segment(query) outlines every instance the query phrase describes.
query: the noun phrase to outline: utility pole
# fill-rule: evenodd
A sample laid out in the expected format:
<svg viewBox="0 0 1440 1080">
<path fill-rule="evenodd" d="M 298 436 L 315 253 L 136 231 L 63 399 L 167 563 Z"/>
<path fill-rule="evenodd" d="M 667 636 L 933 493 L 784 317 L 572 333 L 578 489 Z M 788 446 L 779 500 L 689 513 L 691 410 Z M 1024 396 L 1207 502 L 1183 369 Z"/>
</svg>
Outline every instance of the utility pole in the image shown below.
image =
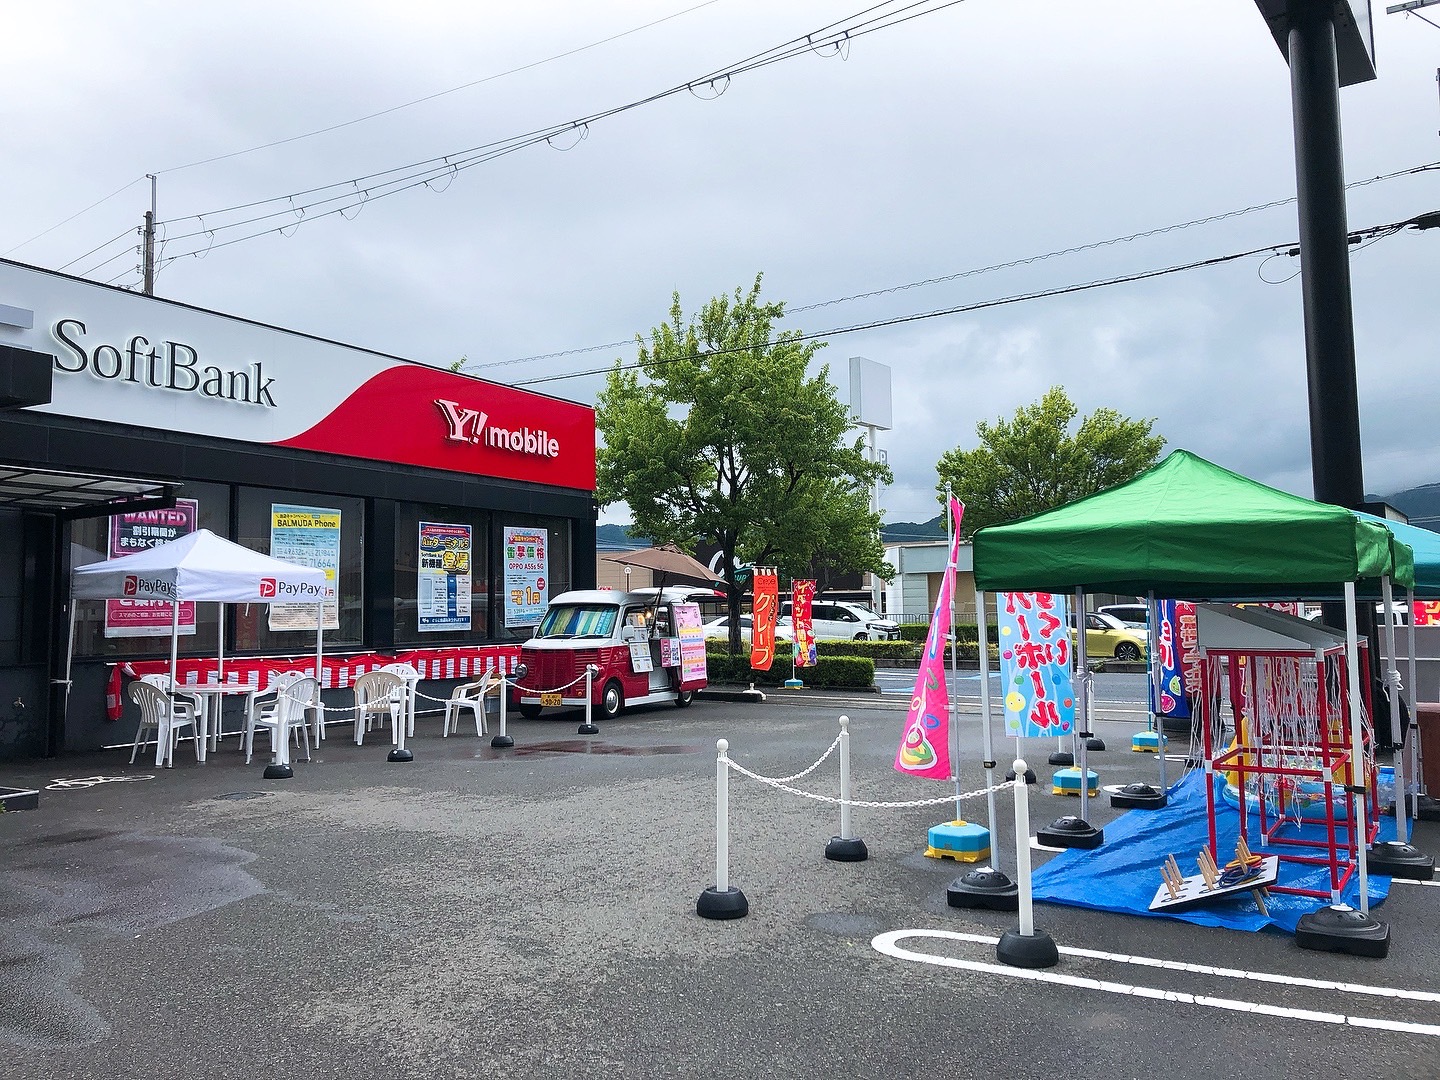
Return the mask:
<svg viewBox="0 0 1440 1080">
<path fill-rule="evenodd" d="M 151 208 L 144 215 L 143 242 L 143 293 L 147 296 L 154 296 L 154 273 L 155 269 L 154 252 L 156 208 L 156 175 L 147 173 L 151 190 Z"/>
</svg>

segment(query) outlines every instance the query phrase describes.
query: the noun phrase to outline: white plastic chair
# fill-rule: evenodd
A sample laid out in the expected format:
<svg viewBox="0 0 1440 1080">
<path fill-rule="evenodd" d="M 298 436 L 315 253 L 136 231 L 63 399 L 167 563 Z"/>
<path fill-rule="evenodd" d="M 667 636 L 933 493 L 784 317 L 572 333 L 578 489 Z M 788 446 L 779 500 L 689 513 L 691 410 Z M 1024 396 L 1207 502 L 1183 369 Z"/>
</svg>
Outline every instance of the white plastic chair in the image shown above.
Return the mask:
<svg viewBox="0 0 1440 1080">
<path fill-rule="evenodd" d="M 302 737 L 306 761 L 312 760 L 306 711 L 313 706 L 318 690 L 318 683 L 314 677 L 303 676 L 278 689 L 273 709 L 257 711 L 252 722 L 247 722 L 246 753 L 246 765 L 250 763 L 253 751 L 253 736 L 256 728 L 263 728 L 268 732 L 272 754 L 287 740 L 297 733 Z"/>
<path fill-rule="evenodd" d="M 503 684 L 498 674 L 488 673 L 480 679 L 456 687 L 445 704 L 444 723 L 441 737 L 447 737 L 452 731 L 458 732 L 461 711 L 468 709 L 474 713 L 477 736 L 483 736 L 487 730 L 485 720 L 487 696 L 493 693 L 498 707 L 498 697 Z"/>
<path fill-rule="evenodd" d="M 421 675 L 413 665 L 402 663 L 395 663 L 383 666 L 379 670 L 397 675 L 402 681 L 402 711 L 407 720 L 407 737 L 413 737 L 415 732 L 416 696 Z"/>
<path fill-rule="evenodd" d="M 355 744 L 362 745 L 365 731 L 369 730 L 372 721 L 388 716 L 392 726 L 392 741 L 398 741 L 399 725 L 402 721 L 404 704 L 404 683 L 400 676 L 393 672 L 378 670 L 361 675 L 353 685 L 355 700 Z"/>
<path fill-rule="evenodd" d="M 246 696 L 244 708 L 245 714 L 245 724 L 243 734 L 243 743 L 248 765 L 253 754 L 253 739 L 256 726 L 266 728 L 273 735 L 276 728 L 276 714 L 279 707 L 281 693 L 299 681 L 307 678 L 304 672 L 292 670 L 270 675 L 269 685 L 263 689 L 258 689 Z M 308 743 L 308 729 L 295 734 L 304 734 Z"/>
<path fill-rule="evenodd" d="M 132 682 L 129 691 L 131 699 L 139 706 L 141 714 L 129 763 L 134 764 L 145 730 L 154 728 L 158 741 L 166 737 L 165 758 L 167 766 L 173 766 L 173 752 L 178 743 L 180 729 L 189 726 L 195 746 L 197 761 L 201 759 L 202 750 L 197 722 L 198 712 L 193 705 L 174 700 L 167 691 L 169 683 L 168 676 L 154 676 Z M 164 679 L 163 688 L 150 681 L 156 678 Z"/>
</svg>

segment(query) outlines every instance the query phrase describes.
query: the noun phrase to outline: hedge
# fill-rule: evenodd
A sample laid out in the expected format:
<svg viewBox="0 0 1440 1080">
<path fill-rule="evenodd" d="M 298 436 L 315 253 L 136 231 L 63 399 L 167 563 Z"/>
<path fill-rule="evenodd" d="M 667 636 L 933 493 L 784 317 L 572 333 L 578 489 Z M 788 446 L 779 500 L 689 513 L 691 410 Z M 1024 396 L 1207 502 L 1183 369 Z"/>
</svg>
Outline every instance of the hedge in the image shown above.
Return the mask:
<svg viewBox="0 0 1440 1080">
<path fill-rule="evenodd" d="M 819 639 L 816 643 L 818 657 L 860 656 L 878 659 L 900 661 L 918 661 L 921 649 L 917 644 L 906 641 L 892 641 Z M 707 655 L 728 655 L 728 643 L 722 640 L 707 639 Z M 777 653 L 788 661 L 791 646 L 789 642 L 778 642 Z M 741 642 L 743 647 L 748 651 L 748 643 Z"/>
<path fill-rule="evenodd" d="M 925 642 L 929 629 L 928 623 L 921 624 L 903 624 L 900 628 L 901 638 L 906 641 L 921 643 Z M 953 625 L 961 645 L 978 643 L 978 624 L 958 622 Z M 989 641 L 994 642 L 997 637 L 997 626 L 992 622 L 989 626 Z"/>
<path fill-rule="evenodd" d="M 815 666 L 796 669 L 795 675 L 808 686 L 832 688 L 871 688 L 874 684 L 874 663 L 870 658 L 849 656 L 820 656 Z M 766 686 L 779 686 L 793 675 L 789 659 L 776 659 L 769 671 L 756 671 L 751 668 L 748 656 L 732 657 L 725 654 L 712 652 L 707 655 L 708 680 L 713 683 Z"/>
</svg>

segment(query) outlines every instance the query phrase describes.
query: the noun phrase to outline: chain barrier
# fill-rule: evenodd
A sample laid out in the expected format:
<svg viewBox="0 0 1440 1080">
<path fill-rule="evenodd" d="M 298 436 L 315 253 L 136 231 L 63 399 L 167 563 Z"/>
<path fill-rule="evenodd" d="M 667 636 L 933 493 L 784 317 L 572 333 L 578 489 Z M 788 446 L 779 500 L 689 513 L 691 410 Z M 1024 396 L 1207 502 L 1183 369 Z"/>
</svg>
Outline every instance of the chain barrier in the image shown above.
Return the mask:
<svg viewBox="0 0 1440 1080">
<path fill-rule="evenodd" d="M 1013 788 L 1022 780 L 1009 781 L 957 795 L 953 793 L 937 798 L 893 802 L 850 800 L 818 794 L 789 786 L 784 779 L 765 777 L 746 768 L 727 756 L 723 759 L 728 767 L 738 773 L 765 785 L 794 795 L 829 804 L 874 809 L 891 809 L 914 808 L 954 803 L 958 800 L 974 798 L 993 791 L 997 792 Z"/>
<path fill-rule="evenodd" d="M 570 682 L 554 688 L 550 690 L 538 690 L 521 686 L 518 682 L 512 684 L 517 690 L 527 694 L 535 694 L 556 693 L 561 692 L 585 681 L 586 677 L 586 673 L 582 672 L 579 676 Z"/>
<path fill-rule="evenodd" d="M 837 749 L 842 739 L 838 735 L 830 746 L 815 763 L 802 771 L 787 777 L 773 778 L 766 778 L 777 783 L 786 783 L 801 779 L 813 772 Z"/>
</svg>

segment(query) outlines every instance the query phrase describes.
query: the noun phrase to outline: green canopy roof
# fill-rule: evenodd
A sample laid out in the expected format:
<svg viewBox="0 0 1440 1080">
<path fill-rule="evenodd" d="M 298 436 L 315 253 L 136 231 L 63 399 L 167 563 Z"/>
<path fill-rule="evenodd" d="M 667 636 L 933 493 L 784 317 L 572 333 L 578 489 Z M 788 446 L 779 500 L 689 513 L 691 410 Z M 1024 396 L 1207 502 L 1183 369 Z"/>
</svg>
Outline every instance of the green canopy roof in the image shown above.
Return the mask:
<svg viewBox="0 0 1440 1080">
<path fill-rule="evenodd" d="M 986 591 L 1106 592 L 1188 599 L 1297 599 L 1333 595 L 1339 582 L 1353 581 L 1369 592 L 1370 580 L 1388 574 L 1397 588 L 1409 588 L 1415 579 L 1411 550 L 1378 524 L 1362 520 L 1343 507 L 1319 503 L 1265 486 L 1180 449 L 1156 466 L 1120 486 L 1028 518 L 979 530 L 974 537 L 975 588 Z"/>
</svg>

